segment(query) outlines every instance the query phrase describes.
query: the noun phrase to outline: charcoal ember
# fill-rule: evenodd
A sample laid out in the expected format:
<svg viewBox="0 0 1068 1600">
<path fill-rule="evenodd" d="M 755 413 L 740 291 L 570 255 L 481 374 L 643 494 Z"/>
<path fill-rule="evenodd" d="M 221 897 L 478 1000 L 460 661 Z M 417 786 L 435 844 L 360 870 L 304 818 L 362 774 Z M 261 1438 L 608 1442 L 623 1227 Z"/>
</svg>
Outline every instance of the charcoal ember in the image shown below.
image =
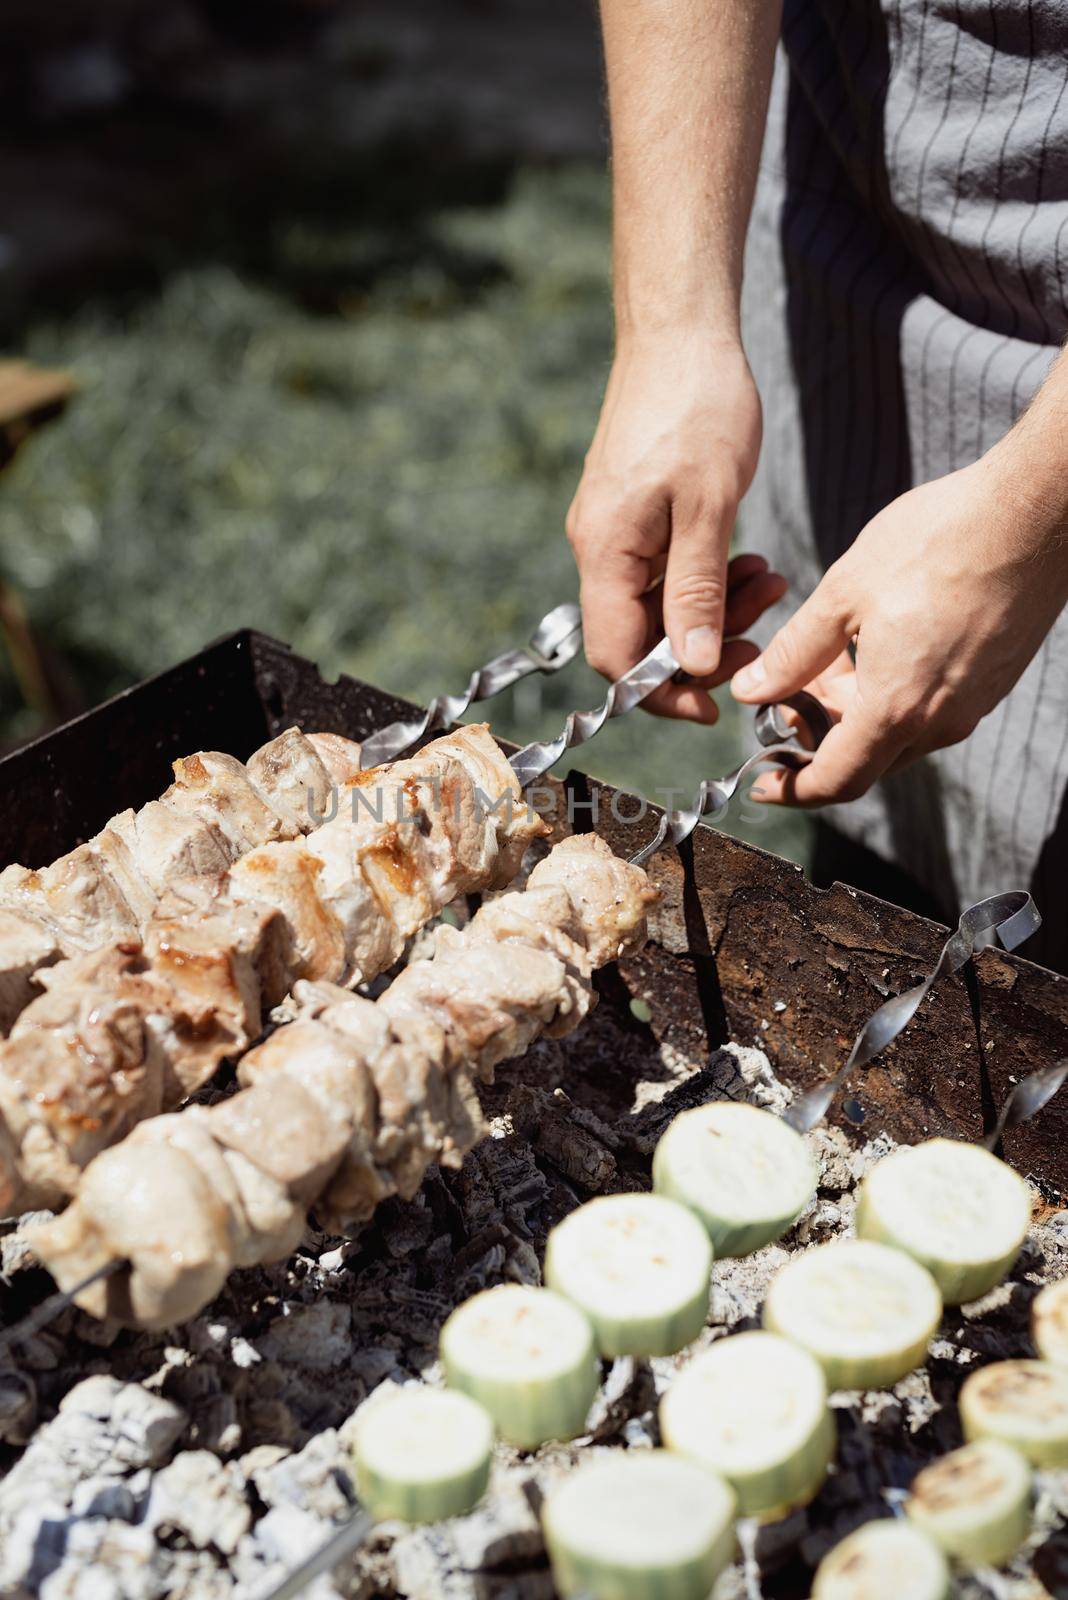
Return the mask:
<svg viewBox="0 0 1068 1600">
<path fill-rule="evenodd" d="M 42 1600 L 80 1600 L 90 1594 L 93 1600 L 158 1600 L 172 1592 L 168 1581 L 172 1563 L 169 1553 L 156 1543 L 151 1528 L 122 1522 L 96 1519 L 76 1522 L 68 1529 L 61 1557 L 48 1574 L 37 1581 L 36 1591 Z"/>
<path fill-rule="evenodd" d="M 469 1570 L 487 1570 L 540 1559 L 544 1551 L 540 1523 L 525 1492 L 521 1472 L 514 1470 L 498 1470 L 495 1474 L 491 1493 L 483 1505 L 470 1514 L 455 1519 L 452 1525 L 452 1539 L 461 1564 Z"/>
<path fill-rule="evenodd" d="M 51 1220 L 54 1213 L 47 1210 L 25 1212 L 19 1219 L 17 1226 L 0 1238 L 0 1276 L 9 1280 L 17 1273 L 38 1268 L 39 1261 L 27 1242 L 28 1231 L 35 1225 Z"/>
<path fill-rule="evenodd" d="M 396 1588 L 410 1600 L 490 1600 L 504 1600 L 505 1595 L 520 1600 L 550 1600 L 553 1592 L 544 1560 L 542 1536 L 538 1519 L 515 1471 L 496 1473 L 490 1496 L 476 1511 L 445 1524 L 411 1530 L 401 1535 L 392 1548 L 392 1562 Z M 528 1565 L 532 1570 L 515 1570 Z"/>
<path fill-rule="evenodd" d="M 433 1214 L 420 1194 L 411 1202 L 392 1202 L 382 1209 L 385 1211 L 379 1236 L 389 1254 L 401 1258 L 426 1248 L 434 1234 L 435 1222 Z"/>
<path fill-rule="evenodd" d="M 794 1244 L 805 1248 L 826 1242 L 848 1230 L 852 1217 L 852 1205 L 827 1199 L 817 1198 L 799 1218 L 786 1238 L 787 1246 Z"/>
<path fill-rule="evenodd" d="M 542 1281 L 541 1263 L 536 1250 L 528 1241 L 513 1237 L 507 1252 L 504 1274 L 508 1280 L 533 1287 L 540 1286 Z"/>
<path fill-rule="evenodd" d="M 761 1049 L 731 1042 L 724 1046 L 721 1055 L 733 1056 L 737 1066 L 737 1070 L 748 1092 L 747 1097 L 749 1102 L 779 1115 L 783 1114 L 794 1098 L 794 1090 L 777 1076 L 765 1052 Z"/>
<path fill-rule="evenodd" d="M 593 1442 L 603 1442 L 616 1436 L 628 1418 L 633 1414 L 643 1389 L 647 1397 L 652 1387 L 652 1379 L 647 1365 L 640 1364 L 634 1357 L 624 1356 L 613 1361 L 595 1397 L 586 1421 L 585 1434 Z"/>
<path fill-rule="evenodd" d="M 21 1366 L 35 1373 L 49 1373 L 58 1371 L 63 1365 L 65 1342 L 62 1331 L 55 1326 L 20 1339 L 18 1346 L 19 1361 Z"/>
<path fill-rule="evenodd" d="M 350 1358 L 350 1372 L 359 1380 L 365 1391 L 369 1392 L 386 1379 L 403 1379 L 407 1376 L 400 1363 L 400 1343 L 369 1345 L 354 1350 Z"/>
<path fill-rule="evenodd" d="M 36 1386 L 29 1375 L 13 1370 L 0 1370 L 0 1441 L 10 1445 L 19 1446 L 26 1444 L 30 1438 L 36 1424 L 38 1407 Z"/>
<path fill-rule="evenodd" d="M 64 1559 L 72 1534 L 83 1518 L 101 1519 L 94 1505 L 113 1510 L 115 1481 L 165 1460 L 186 1426 L 186 1414 L 171 1402 L 139 1386 L 96 1375 L 75 1386 L 62 1401 L 58 1416 L 40 1429 L 0 1485 L 0 1591 L 42 1583 L 45 1573 Z"/>
<path fill-rule="evenodd" d="M 602 1192 L 611 1185 L 617 1170 L 615 1156 L 589 1129 L 581 1126 L 570 1117 L 566 1098 L 521 1085 L 512 1097 L 512 1119 L 517 1132 L 530 1141 L 537 1151 L 559 1169 L 572 1184 L 588 1193 Z"/>
<path fill-rule="evenodd" d="M 731 1045 L 714 1051 L 706 1065 L 698 1070 L 689 1072 L 657 1099 L 646 1104 L 620 1133 L 620 1138 L 625 1147 L 642 1156 L 651 1156 L 660 1137 L 672 1120 L 682 1112 L 715 1100 L 729 1099 L 747 1104 L 751 1098 L 750 1086 L 742 1072 L 738 1050 Z"/>
<path fill-rule="evenodd" d="M 535 1220 L 544 1207 L 548 1191 L 547 1179 L 536 1163 L 532 1149 L 522 1137 L 505 1133 L 483 1141 L 475 1153 L 480 1177 L 484 1186 L 475 1211 L 470 1208 L 470 1190 L 465 1211 L 467 1221 L 474 1224 L 476 1215 L 484 1222 L 497 1213 L 506 1215 L 511 1225 L 522 1228 L 528 1235 L 533 1232 Z"/>
<path fill-rule="evenodd" d="M 236 1400 L 231 1393 L 211 1393 L 193 1402 L 189 1408 L 190 1419 L 189 1440 L 191 1444 L 221 1457 L 233 1456 L 242 1448 L 243 1438 Z"/>
<path fill-rule="evenodd" d="M 834 1197 L 844 1194 L 851 1189 L 853 1182 L 850 1162 L 853 1150 L 846 1135 L 839 1128 L 819 1126 L 805 1136 L 807 1145 L 818 1165 L 819 1172 L 818 1189 L 822 1195 Z"/>
<path fill-rule="evenodd" d="M 154 1475 L 144 1515 L 144 1523 L 159 1535 L 177 1531 L 196 1549 L 215 1549 L 227 1555 L 232 1554 L 251 1524 L 251 1510 L 241 1474 L 234 1467 L 225 1465 L 207 1450 L 190 1450 L 178 1454 L 169 1465 Z"/>
<path fill-rule="evenodd" d="M 291 1504 L 281 1504 L 270 1509 L 241 1540 L 231 1562 L 231 1570 L 237 1581 L 236 1594 L 240 1600 L 255 1600 L 276 1585 L 296 1567 L 315 1553 L 333 1531 L 332 1526 L 305 1509 Z M 361 1591 L 361 1586 L 351 1584 L 352 1564 L 350 1560 L 336 1576 L 323 1574 L 304 1590 L 306 1600 L 342 1600 Z"/>
<path fill-rule="evenodd" d="M 452 1307 L 452 1298 L 450 1294 L 420 1287 L 404 1279 L 393 1267 L 390 1272 L 370 1273 L 361 1281 L 360 1294 L 351 1307 L 354 1329 L 374 1328 L 402 1334 L 408 1343 L 425 1346 L 436 1346 L 439 1329 Z"/>
<path fill-rule="evenodd" d="M 179 1549 L 169 1552 L 169 1564 L 164 1594 L 167 1600 L 229 1600 L 235 1591 L 234 1580 L 230 1573 L 211 1552 Z M 73 1600 L 85 1600 L 80 1592 Z"/>
<path fill-rule="evenodd" d="M 1033 1568 L 1036 1576 L 1052 1600 L 1068 1600 L 1068 1530 L 1063 1530 L 1045 1541 L 1033 1555 Z"/>
<path fill-rule="evenodd" d="M 240 1422 L 243 1439 L 248 1449 L 264 1446 L 275 1446 L 287 1449 L 296 1447 L 302 1440 L 304 1431 L 293 1411 L 285 1401 L 275 1397 L 250 1397 L 240 1407 Z"/>
<path fill-rule="evenodd" d="M 347 1514 L 356 1498 L 352 1475 L 350 1436 L 334 1429 L 326 1429 L 312 1437 L 300 1452 L 291 1454 L 252 1472 L 251 1480 L 260 1499 L 267 1507 L 294 1506 L 327 1520 L 337 1519 Z"/>
<path fill-rule="evenodd" d="M 312 1370 L 328 1370 L 345 1361 L 351 1351 L 351 1310 L 346 1304 L 325 1300 L 314 1304 L 291 1306 L 272 1321 L 259 1343 L 260 1352 L 265 1358 L 283 1363 L 293 1363 Z"/>
</svg>

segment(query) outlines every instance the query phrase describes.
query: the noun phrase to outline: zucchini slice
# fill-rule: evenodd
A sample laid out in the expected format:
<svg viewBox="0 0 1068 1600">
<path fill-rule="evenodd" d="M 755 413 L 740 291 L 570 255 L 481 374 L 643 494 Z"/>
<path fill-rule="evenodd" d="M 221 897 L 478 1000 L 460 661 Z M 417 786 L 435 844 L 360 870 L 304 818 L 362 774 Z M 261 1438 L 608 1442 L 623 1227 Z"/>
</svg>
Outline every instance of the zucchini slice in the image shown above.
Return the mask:
<svg viewBox="0 0 1068 1600">
<path fill-rule="evenodd" d="M 1053 1364 L 1068 1367 L 1068 1279 L 1063 1279 L 1044 1288 L 1035 1299 L 1032 1309 L 1032 1335 L 1036 1350 L 1042 1359 Z"/>
<path fill-rule="evenodd" d="M 609 1357 L 670 1355 L 692 1341 L 703 1328 L 708 1314 L 712 1249 L 702 1224 L 685 1207 L 655 1194 L 633 1193 L 598 1197 L 574 1211 L 549 1233 L 545 1259 L 545 1284 L 579 1306 L 592 1323 L 602 1355 Z"/>
<path fill-rule="evenodd" d="M 994 1438 L 1016 1447 L 1035 1467 L 1068 1467 L 1068 1369 L 1036 1360 L 1007 1360 L 990 1365 L 970 1375 L 961 1389 L 959 1408 L 965 1439 Z"/>
<path fill-rule="evenodd" d="M 379 1401 L 375 1400 L 356 1418 L 353 1452 L 358 1493 L 365 1506 L 377 1519 L 398 1518 L 410 1522 L 428 1522 L 469 1512 L 481 1498 L 488 1481 L 494 1434 L 492 1419 L 483 1407 L 463 1394 L 412 1384 Z"/>
<path fill-rule="evenodd" d="M 948 1600 L 950 1593 L 950 1570 L 941 1549 L 923 1532 L 908 1521 L 883 1519 L 864 1524 L 831 1550 L 818 1567 L 810 1600 Z"/>
<path fill-rule="evenodd" d="M 950 1453 L 923 1469 L 914 1480 L 905 1507 L 907 1516 L 939 1545 L 947 1556 L 971 1566 L 998 1566 L 1007 1562 L 1028 1537 L 1031 1526 L 1032 1469 L 1018 1450 L 992 1437 L 976 1441 Z"/>
<path fill-rule="evenodd" d="M 676 1116 L 658 1142 L 653 1159 L 654 1190 L 691 1208 L 706 1226 L 717 1257 L 748 1255 L 783 1235 L 816 1192 L 817 1169 L 803 1138 L 772 1113 L 752 1106 L 730 1102 L 712 1102 Z"/>
<path fill-rule="evenodd" d="M 902 1252 L 865 1240 L 841 1240 L 818 1246 L 786 1264 L 773 1279 L 764 1305 L 764 1326 L 808 1350 L 822 1366 L 830 1389 L 864 1389 L 889 1387 L 925 1361 L 929 1341 L 941 1320 L 942 1304 L 937 1286 L 928 1271 Z"/>
<path fill-rule="evenodd" d="M 1030 1188 L 1013 1169 L 981 1147 L 940 1137 L 895 1152 L 878 1161 L 860 1186 L 855 1224 L 858 1235 L 899 1248 L 923 1264 L 936 1280 L 947 1305 L 979 1299 L 1004 1278 L 1016 1260 L 1030 1224 L 1032 1201 Z"/>
<path fill-rule="evenodd" d="M 449 1385 L 478 1401 L 489 1412 L 502 1438 L 529 1450 L 550 1439 L 567 1440 L 582 1432 L 601 1378 L 593 1331 L 587 1317 L 574 1305 L 550 1290 L 503 1284 L 477 1294 L 459 1306 L 444 1323 L 440 1339 L 440 1354 Z"/>
<path fill-rule="evenodd" d="M 718 1472 L 733 1487 L 741 1515 L 770 1517 L 810 1501 L 821 1487 L 836 1445 L 836 1429 L 828 1406 L 826 1382 L 820 1365 L 808 1352 L 772 1333 L 755 1331 L 724 1338 L 688 1363 L 661 1400 L 659 1412 L 662 1439 L 668 1447 Z"/>
<path fill-rule="evenodd" d="M 728 1486 L 705 1468 L 660 1450 L 613 1450 L 595 1458 L 568 1474 L 549 1492 L 541 1514 L 556 1591 L 563 1600 L 706 1600 L 715 1580 L 735 1555 L 734 1498 Z"/>
</svg>

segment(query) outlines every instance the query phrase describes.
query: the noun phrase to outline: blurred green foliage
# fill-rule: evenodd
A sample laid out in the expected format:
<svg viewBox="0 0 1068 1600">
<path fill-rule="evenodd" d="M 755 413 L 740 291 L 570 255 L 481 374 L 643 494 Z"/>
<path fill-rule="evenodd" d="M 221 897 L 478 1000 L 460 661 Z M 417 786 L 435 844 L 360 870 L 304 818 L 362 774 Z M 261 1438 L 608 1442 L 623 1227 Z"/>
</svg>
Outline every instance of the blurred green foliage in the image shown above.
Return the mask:
<svg viewBox="0 0 1068 1600">
<path fill-rule="evenodd" d="M 214 265 L 175 271 L 157 292 L 125 307 L 95 304 L 27 331 L 28 356 L 73 369 L 83 390 L 66 415 L 27 446 L 0 484 L 0 560 L 43 635 L 63 651 L 95 698 L 167 665 L 233 628 L 251 624 L 286 639 L 330 673 L 349 671 L 417 700 L 463 683 L 472 665 L 527 634 L 543 611 L 577 587 L 562 524 L 594 423 L 611 353 L 607 187 L 599 170 L 569 167 L 519 173 L 502 203 L 423 216 L 413 248 L 411 222 L 377 225 L 302 219 L 278 225 L 261 271 Z M 724 692 L 724 722 L 711 732 L 634 715 L 607 730 L 580 764 L 631 788 L 688 787 L 732 765 L 750 735 Z M 499 732 L 518 739 L 552 731 L 563 708 L 596 703 L 604 688 L 579 662 L 553 681 L 524 684 L 491 712 Z M 782 816 L 738 828 L 765 846 L 801 858 L 808 837 L 803 819 Z M 25 731 L 25 718 L 13 711 L 6 731 Z"/>
</svg>

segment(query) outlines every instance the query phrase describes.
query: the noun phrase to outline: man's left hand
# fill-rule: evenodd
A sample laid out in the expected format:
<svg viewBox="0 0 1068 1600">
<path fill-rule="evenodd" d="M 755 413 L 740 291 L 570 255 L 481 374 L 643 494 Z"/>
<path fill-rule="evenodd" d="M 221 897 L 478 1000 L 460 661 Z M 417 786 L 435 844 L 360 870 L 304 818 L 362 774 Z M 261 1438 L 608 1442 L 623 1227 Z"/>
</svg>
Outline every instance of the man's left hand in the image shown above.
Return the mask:
<svg viewBox="0 0 1068 1600">
<path fill-rule="evenodd" d="M 882 776 L 965 738 L 1011 689 L 1035 655 L 1068 598 L 1068 514 L 1062 497 L 1036 485 L 1010 447 L 1011 435 L 976 464 L 909 491 L 876 515 L 757 660 L 736 674 L 731 685 L 736 698 L 747 703 L 774 701 L 805 687 L 820 696 L 839 717 L 812 762 L 797 774 L 766 772 L 759 780 L 759 799 L 814 807 L 857 798 Z M 855 665 L 847 652 L 855 642 Z"/>
</svg>

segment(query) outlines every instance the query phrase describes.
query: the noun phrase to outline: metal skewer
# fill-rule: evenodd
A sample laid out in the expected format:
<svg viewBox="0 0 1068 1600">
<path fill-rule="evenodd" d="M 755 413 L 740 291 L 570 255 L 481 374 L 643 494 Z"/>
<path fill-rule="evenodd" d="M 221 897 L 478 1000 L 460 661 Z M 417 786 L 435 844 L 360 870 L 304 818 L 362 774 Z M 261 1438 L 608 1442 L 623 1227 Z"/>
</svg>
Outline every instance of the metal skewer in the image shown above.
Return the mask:
<svg viewBox="0 0 1068 1600">
<path fill-rule="evenodd" d="M 1017 1083 L 1006 1099 L 993 1128 L 980 1143 L 983 1148 L 994 1152 L 1005 1132 L 1030 1120 L 1053 1098 L 1068 1078 L 1068 1056 L 1050 1066 L 1037 1070 Z"/>
<path fill-rule="evenodd" d="M 946 942 L 932 971 L 916 986 L 882 1004 L 860 1029 L 844 1065 L 829 1080 L 812 1088 L 796 1100 L 784 1114 L 784 1120 L 799 1133 L 806 1133 L 823 1119 L 846 1080 L 856 1068 L 865 1065 L 889 1045 L 909 1023 L 935 982 L 947 971 L 955 974 L 963 969 L 978 948 L 996 939 L 1007 950 L 1014 949 L 1039 928 L 1042 919 L 1029 892 L 1017 890 L 989 897 L 967 908 L 961 915 L 958 926 Z M 1060 1086 L 1059 1081 L 1028 1114 L 1033 1115 Z M 1007 1116 L 1014 1096 L 1010 1096 L 1002 1116 Z M 1025 1119 L 1019 1115 L 1005 1127 Z"/>
<path fill-rule="evenodd" d="M 373 733 L 362 743 L 360 761 L 362 770 L 396 759 L 425 735 L 458 721 L 472 704 L 491 698 L 532 673 L 553 674 L 577 656 L 582 644 L 581 613 L 578 604 L 567 602 L 555 607 L 541 619 L 526 646 L 505 651 L 472 674 L 462 695 L 440 695 L 431 701 L 424 715 L 417 720 L 399 720 Z"/>
<path fill-rule="evenodd" d="M 0 1334 L 0 1350 L 4 1350 L 33 1336 L 76 1300 L 79 1295 L 98 1282 L 107 1279 L 129 1264 L 125 1259 L 119 1258 L 108 1262 L 96 1269 L 68 1290 L 53 1293 L 10 1329 Z"/>
<path fill-rule="evenodd" d="M 561 733 L 552 740 L 531 742 L 509 759 L 523 789 L 545 774 L 566 751 L 586 743 L 611 719 L 627 713 L 645 699 L 657 688 L 671 679 L 680 668 L 666 637 L 637 664 L 611 684 L 601 705 L 589 711 L 575 711 L 569 715 Z"/>
<path fill-rule="evenodd" d="M 263 1600 L 291 1600 L 305 1589 L 316 1577 L 338 1565 L 341 1561 L 350 1556 L 363 1544 L 373 1529 L 374 1521 L 368 1513 L 361 1510 L 354 1512 L 321 1547 L 263 1596 Z"/>
<path fill-rule="evenodd" d="M 730 802 L 745 777 L 762 762 L 771 759 L 784 766 L 795 766 L 810 759 L 832 725 L 829 713 L 815 697 L 803 691 L 779 703 L 758 707 L 753 724 L 761 747 L 725 776 L 703 781 L 689 807 L 665 812 L 654 837 L 630 858 L 632 865 L 643 866 L 666 842 L 678 846 L 691 836 L 703 816 L 723 810 Z M 800 731 L 787 724 L 780 713 L 785 704 L 801 715 L 813 742 L 812 749 L 803 744 Z"/>
</svg>

